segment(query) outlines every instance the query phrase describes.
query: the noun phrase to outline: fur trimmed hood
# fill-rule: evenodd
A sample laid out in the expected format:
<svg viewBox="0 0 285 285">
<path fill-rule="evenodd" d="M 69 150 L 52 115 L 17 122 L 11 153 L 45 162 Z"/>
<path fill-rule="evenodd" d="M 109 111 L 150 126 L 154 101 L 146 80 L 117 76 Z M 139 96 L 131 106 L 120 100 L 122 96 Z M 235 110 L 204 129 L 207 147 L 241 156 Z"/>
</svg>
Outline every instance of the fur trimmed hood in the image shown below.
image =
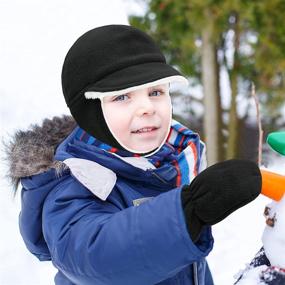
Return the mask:
<svg viewBox="0 0 285 285">
<path fill-rule="evenodd" d="M 3 139 L 2 143 L 4 147 L 4 160 L 6 161 L 8 169 L 6 176 L 16 192 L 20 181 L 20 178 L 30 176 L 44 172 L 51 168 L 54 168 L 58 171 L 65 167 L 63 163 L 58 161 L 54 161 L 54 155 L 56 148 L 72 131 L 77 125 L 72 116 L 64 115 L 60 117 L 56 116 L 51 119 L 44 119 L 41 125 L 34 124 L 29 127 L 27 131 L 18 130 L 6 140 Z"/>
</svg>

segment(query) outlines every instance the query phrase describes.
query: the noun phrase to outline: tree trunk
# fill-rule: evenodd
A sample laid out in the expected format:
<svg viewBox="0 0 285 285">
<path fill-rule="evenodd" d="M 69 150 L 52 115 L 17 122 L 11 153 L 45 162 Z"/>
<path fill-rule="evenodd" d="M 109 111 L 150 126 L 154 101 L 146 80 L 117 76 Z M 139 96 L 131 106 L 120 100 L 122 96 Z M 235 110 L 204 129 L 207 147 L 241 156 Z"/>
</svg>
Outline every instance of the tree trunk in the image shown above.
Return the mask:
<svg viewBox="0 0 285 285">
<path fill-rule="evenodd" d="M 205 141 L 207 148 L 207 160 L 209 166 L 219 161 L 220 159 L 220 148 L 222 147 L 221 140 L 222 139 L 221 132 L 221 119 L 218 117 L 221 116 L 221 108 L 219 94 L 219 88 L 218 83 L 219 73 L 216 71 L 219 70 L 217 60 L 217 51 L 216 46 L 213 39 L 214 27 L 214 23 L 210 20 L 211 16 L 207 15 L 209 20 L 206 22 L 205 26 L 202 31 L 202 80 L 204 96 L 204 105 L 205 109 L 204 114 L 204 125 Z"/>
<path fill-rule="evenodd" d="M 236 158 L 237 156 L 237 143 L 239 127 L 237 116 L 236 104 L 237 90 L 237 83 L 238 85 L 237 78 L 237 74 L 234 70 L 231 77 L 231 84 L 230 82 L 231 88 L 231 102 L 229 119 L 228 132 L 228 139 L 226 155 L 226 159 Z"/>
<path fill-rule="evenodd" d="M 238 14 L 235 13 L 235 17 L 234 30 L 235 33 L 234 38 L 234 46 L 233 67 L 230 73 L 231 96 L 231 103 L 229 121 L 228 131 L 229 131 L 228 141 L 226 154 L 226 158 L 229 159 L 233 158 L 237 158 L 238 154 L 238 140 L 239 126 L 237 114 L 236 100 L 238 92 L 238 83 L 239 65 L 238 58 L 239 42 L 240 34 L 239 27 Z"/>
</svg>

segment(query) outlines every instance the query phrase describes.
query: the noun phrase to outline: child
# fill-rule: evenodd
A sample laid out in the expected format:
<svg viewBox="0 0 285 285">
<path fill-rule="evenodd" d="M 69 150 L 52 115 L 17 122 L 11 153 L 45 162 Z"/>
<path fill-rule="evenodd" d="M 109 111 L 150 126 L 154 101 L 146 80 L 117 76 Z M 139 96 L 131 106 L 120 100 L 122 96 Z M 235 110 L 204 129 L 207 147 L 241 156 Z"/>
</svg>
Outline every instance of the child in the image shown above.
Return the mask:
<svg viewBox="0 0 285 285">
<path fill-rule="evenodd" d="M 31 131 L 17 133 L 8 153 L 11 160 L 11 175 L 16 184 L 20 179 L 22 186 L 22 207 L 20 217 L 20 231 L 28 249 L 41 260 L 51 260 L 58 271 L 55 280 L 55 284 L 113 284 L 170 284 L 187 284 L 212 285 L 213 281 L 205 258 L 214 247 L 210 226 L 220 221 L 235 210 L 256 198 L 260 194 L 261 178 L 259 169 L 252 161 L 230 160 L 213 165 L 205 170 L 205 147 L 198 135 L 172 119 L 172 109 L 168 86 L 172 81 L 188 82 L 179 72 L 165 62 L 165 57 L 150 37 L 138 29 L 124 25 L 108 25 L 91 30 L 80 37 L 70 49 L 65 59 L 62 72 L 62 82 L 65 99 L 74 119 L 66 117 L 45 120 L 42 127 L 34 126 Z"/>
</svg>

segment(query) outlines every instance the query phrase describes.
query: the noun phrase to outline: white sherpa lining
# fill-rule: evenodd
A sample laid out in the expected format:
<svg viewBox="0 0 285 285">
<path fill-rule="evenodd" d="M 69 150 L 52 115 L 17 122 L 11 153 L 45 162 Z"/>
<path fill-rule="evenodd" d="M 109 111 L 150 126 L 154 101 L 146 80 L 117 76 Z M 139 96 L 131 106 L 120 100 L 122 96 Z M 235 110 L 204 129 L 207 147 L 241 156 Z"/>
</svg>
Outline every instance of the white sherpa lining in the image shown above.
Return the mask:
<svg viewBox="0 0 285 285">
<path fill-rule="evenodd" d="M 185 77 L 178 75 L 174 75 L 176 76 L 171 76 L 167 77 L 154 81 L 150 82 L 140 85 L 134 86 L 119 90 L 109 91 L 105 92 L 91 91 L 87 91 L 83 94 L 85 95 L 86 99 L 101 99 L 106 96 L 117 96 L 131 92 L 139 89 L 146 88 L 162 84 L 174 82 L 180 82 L 188 86 L 188 81 Z"/>
</svg>

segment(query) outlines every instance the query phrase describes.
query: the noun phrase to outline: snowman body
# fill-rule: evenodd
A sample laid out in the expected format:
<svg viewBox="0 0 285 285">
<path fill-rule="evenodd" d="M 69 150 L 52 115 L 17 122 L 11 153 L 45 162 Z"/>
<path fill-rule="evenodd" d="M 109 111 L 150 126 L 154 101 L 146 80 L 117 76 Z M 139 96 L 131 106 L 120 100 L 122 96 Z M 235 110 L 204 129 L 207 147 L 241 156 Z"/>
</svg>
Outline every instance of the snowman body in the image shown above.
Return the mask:
<svg viewBox="0 0 285 285">
<path fill-rule="evenodd" d="M 278 202 L 274 201 L 267 206 L 268 212 L 266 216 L 268 222 L 265 228 L 262 236 L 262 240 L 265 253 L 271 265 L 280 268 L 285 268 L 285 196 Z"/>
</svg>

